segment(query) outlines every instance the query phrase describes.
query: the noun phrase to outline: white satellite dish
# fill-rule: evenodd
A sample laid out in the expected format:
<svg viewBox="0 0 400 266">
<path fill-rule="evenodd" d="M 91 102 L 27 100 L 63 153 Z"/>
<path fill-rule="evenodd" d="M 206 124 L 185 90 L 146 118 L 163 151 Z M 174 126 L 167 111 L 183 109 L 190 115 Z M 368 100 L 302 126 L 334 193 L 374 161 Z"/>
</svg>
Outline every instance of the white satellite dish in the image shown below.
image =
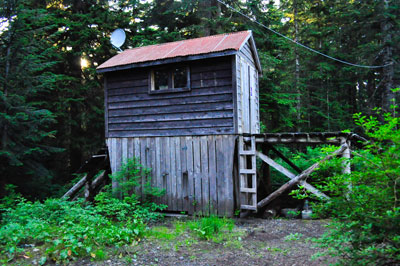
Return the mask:
<svg viewBox="0 0 400 266">
<path fill-rule="evenodd" d="M 119 48 L 124 44 L 126 38 L 126 34 L 125 34 L 124 30 L 120 29 L 117 29 L 113 31 L 110 38 L 110 41 L 112 45 L 121 51 L 123 51 Z"/>
</svg>

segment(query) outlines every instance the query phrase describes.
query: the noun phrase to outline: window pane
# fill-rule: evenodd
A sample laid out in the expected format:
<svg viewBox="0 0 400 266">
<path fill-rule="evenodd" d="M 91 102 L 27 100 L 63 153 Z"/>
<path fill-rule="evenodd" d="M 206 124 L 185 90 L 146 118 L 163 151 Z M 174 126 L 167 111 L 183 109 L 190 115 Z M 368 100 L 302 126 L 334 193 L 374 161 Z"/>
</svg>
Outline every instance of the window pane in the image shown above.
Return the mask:
<svg viewBox="0 0 400 266">
<path fill-rule="evenodd" d="M 159 70 L 155 70 L 154 73 L 154 90 L 161 90 L 168 89 L 168 72 L 166 71 Z"/>
<path fill-rule="evenodd" d="M 185 67 L 181 67 L 183 68 L 176 68 L 174 71 L 173 76 L 174 84 L 174 88 L 183 88 L 187 87 L 187 68 Z"/>
</svg>

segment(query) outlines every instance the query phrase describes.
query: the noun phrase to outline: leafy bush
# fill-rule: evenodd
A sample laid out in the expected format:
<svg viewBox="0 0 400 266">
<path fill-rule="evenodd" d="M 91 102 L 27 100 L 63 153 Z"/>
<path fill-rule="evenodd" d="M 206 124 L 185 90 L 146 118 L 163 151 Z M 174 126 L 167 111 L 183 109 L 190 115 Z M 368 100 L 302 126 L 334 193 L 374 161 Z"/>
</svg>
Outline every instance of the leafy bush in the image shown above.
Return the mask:
<svg viewBox="0 0 400 266">
<path fill-rule="evenodd" d="M 339 256 L 342 260 L 338 263 L 346 265 L 400 265 L 400 212 L 399 201 L 400 195 L 399 191 L 400 171 L 400 119 L 390 114 L 383 114 L 384 123 L 375 117 L 367 117 L 360 114 L 355 114 L 355 123 L 363 128 L 370 141 L 362 150 L 353 152 L 353 157 L 350 161 L 354 169 L 351 174 L 337 174 L 328 178 L 322 188 L 326 191 L 330 191 L 331 200 L 315 206 L 316 210 L 330 213 L 333 217 L 331 229 L 320 241 L 322 245 L 328 248 L 331 255 Z"/>
</svg>

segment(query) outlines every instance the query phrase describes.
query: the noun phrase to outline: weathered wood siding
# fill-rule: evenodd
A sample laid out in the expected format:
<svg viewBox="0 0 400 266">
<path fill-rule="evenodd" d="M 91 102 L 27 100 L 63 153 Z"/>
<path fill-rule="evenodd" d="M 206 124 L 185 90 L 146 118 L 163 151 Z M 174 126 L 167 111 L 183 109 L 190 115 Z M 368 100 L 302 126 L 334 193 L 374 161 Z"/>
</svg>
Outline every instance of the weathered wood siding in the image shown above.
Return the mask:
<svg viewBox="0 0 400 266">
<path fill-rule="evenodd" d="M 111 72 L 107 74 L 106 79 L 106 136 L 111 137 L 162 136 L 195 135 L 224 134 L 234 134 L 233 99 L 231 55 L 214 59 L 205 59 L 186 63 L 190 66 L 190 84 L 191 90 L 186 92 L 176 92 L 157 94 L 149 94 L 150 79 L 149 74 L 150 68 L 145 68 Z"/>
<path fill-rule="evenodd" d="M 258 71 L 255 64 L 255 58 L 248 42 L 239 51 L 236 57 L 236 65 L 235 63 L 236 71 L 237 87 L 236 91 L 237 107 L 237 133 L 259 133 L 260 129 L 259 122 L 260 122 L 259 109 L 259 98 L 258 75 Z"/>
<path fill-rule="evenodd" d="M 162 198 L 156 200 L 156 202 L 168 205 L 167 211 L 184 211 L 190 214 L 199 213 L 204 215 L 215 214 L 222 216 L 232 216 L 234 212 L 235 197 L 234 192 L 234 180 L 233 176 L 236 135 L 210 135 L 208 136 L 155 137 L 113 138 L 108 138 L 107 142 L 111 161 L 112 172 L 118 171 L 123 161 L 134 156 L 139 159 L 141 164 L 151 169 L 152 185 L 164 189 L 166 193 Z M 140 194 L 144 191 L 142 186 L 135 191 Z M 118 185 L 113 183 L 114 188 Z"/>
</svg>

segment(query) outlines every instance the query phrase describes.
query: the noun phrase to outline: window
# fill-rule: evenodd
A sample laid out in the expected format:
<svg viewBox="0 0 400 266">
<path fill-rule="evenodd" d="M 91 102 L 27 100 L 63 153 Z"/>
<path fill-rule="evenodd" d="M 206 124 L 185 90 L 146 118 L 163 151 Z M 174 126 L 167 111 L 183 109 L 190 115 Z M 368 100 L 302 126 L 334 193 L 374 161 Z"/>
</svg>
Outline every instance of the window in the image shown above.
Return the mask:
<svg viewBox="0 0 400 266">
<path fill-rule="evenodd" d="M 151 84 L 150 93 L 162 93 L 178 91 L 185 91 L 190 90 L 189 81 L 189 67 L 184 66 L 182 67 L 165 68 L 155 69 L 151 71 Z"/>
</svg>

